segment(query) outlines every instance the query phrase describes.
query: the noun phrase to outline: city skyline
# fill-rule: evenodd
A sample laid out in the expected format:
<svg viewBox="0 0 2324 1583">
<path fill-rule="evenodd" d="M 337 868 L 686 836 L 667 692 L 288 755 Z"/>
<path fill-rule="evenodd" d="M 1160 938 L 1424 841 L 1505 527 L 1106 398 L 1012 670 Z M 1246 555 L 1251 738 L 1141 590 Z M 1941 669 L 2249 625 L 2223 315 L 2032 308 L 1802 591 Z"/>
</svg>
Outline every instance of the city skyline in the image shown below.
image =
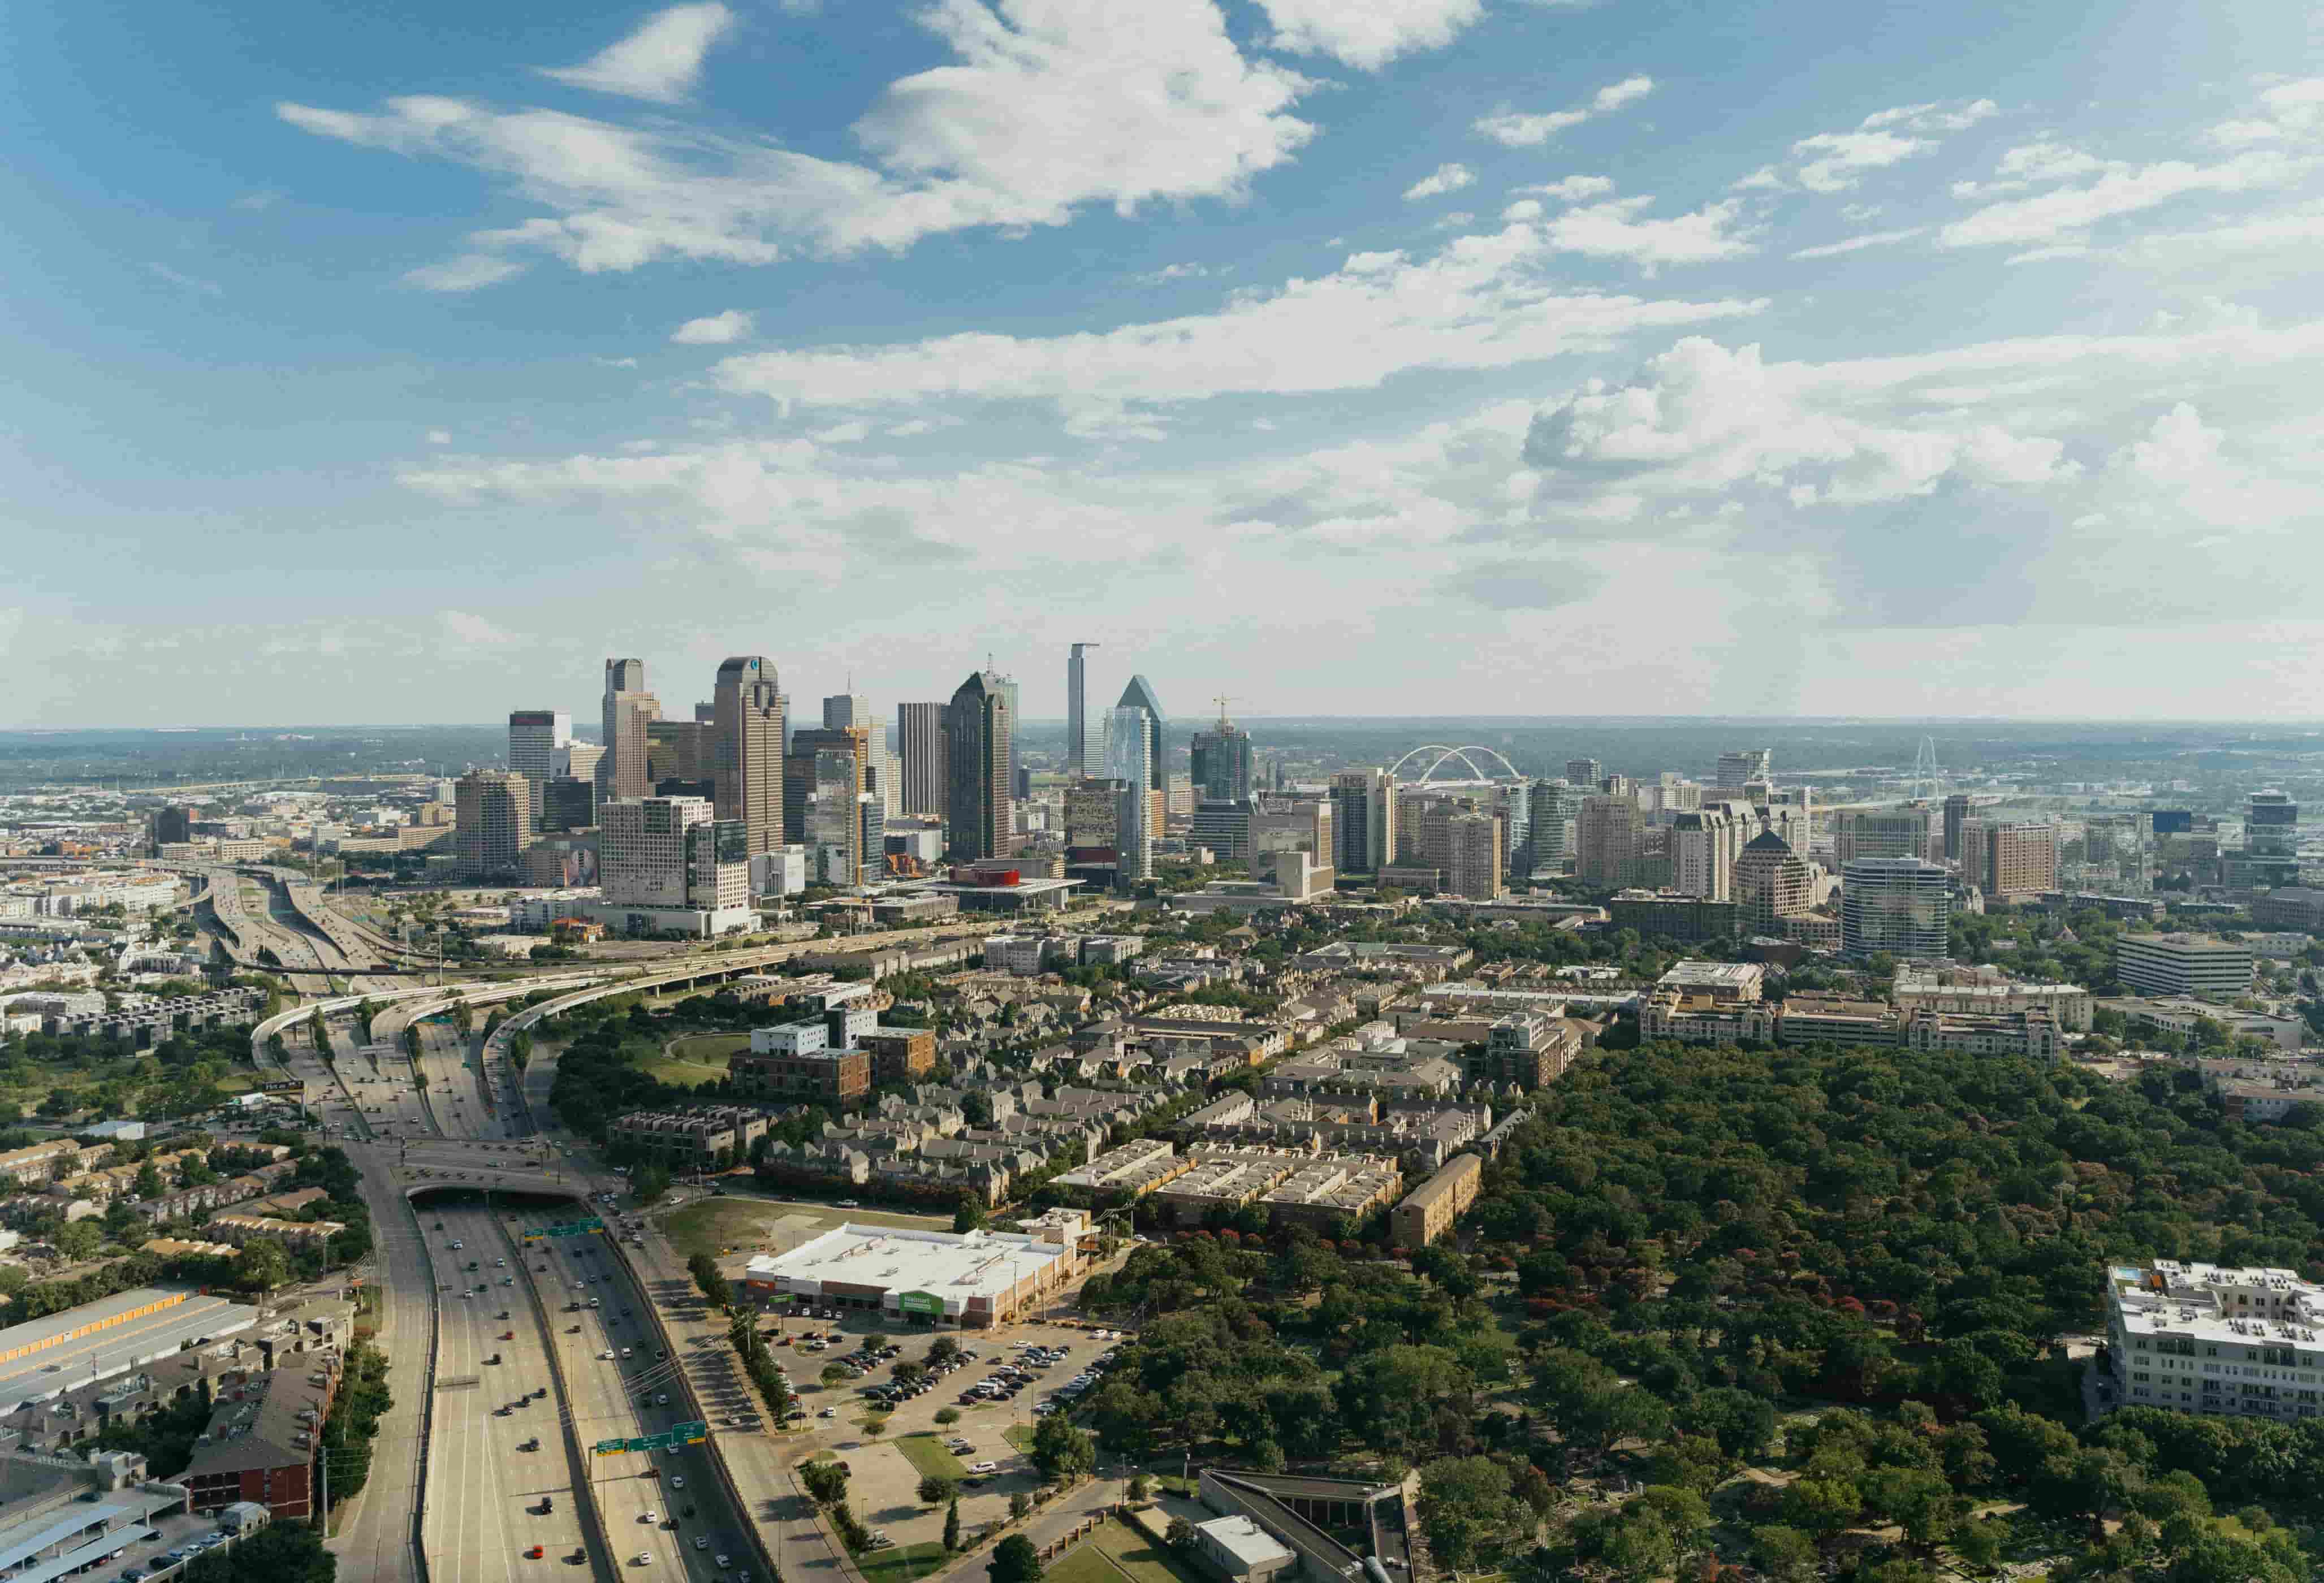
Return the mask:
<svg viewBox="0 0 2324 1583">
<path fill-rule="evenodd" d="M 0 319 L 13 586 L 0 608 L 21 727 L 433 719 L 484 693 L 592 713 L 561 680 L 640 650 L 658 681 L 761 649 L 825 689 L 923 698 L 991 648 L 1038 721 L 1064 716 L 1057 655 L 1081 639 L 1192 695 L 1247 689 L 1243 717 L 1558 713 L 2087 720 L 2324 717 L 2313 523 L 2323 317 L 2308 267 L 2324 184 L 2324 49 L 2296 7 L 1728 6 L 1418 0 L 1371 14 L 1286 0 L 963 0 L 937 8 L 589 4 L 514 18 L 416 0 L 388 14 L 328 6 L 282 17 L 258 51 L 232 14 L 50 6 L 25 37 L 7 231 L 14 314 Z"/>
</svg>

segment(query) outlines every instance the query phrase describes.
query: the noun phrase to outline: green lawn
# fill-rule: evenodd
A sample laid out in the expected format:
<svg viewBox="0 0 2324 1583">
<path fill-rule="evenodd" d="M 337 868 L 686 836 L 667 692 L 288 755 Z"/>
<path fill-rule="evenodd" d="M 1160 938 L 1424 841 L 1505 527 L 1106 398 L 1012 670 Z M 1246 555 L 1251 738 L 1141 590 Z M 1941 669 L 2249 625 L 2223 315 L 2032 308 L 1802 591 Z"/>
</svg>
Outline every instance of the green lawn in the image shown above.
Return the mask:
<svg viewBox="0 0 2324 1583">
<path fill-rule="evenodd" d="M 679 1252 L 688 1256 L 700 1251 L 716 1257 L 728 1249 L 756 1249 L 765 1241 L 782 1211 L 733 1198 L 703 1198 L 659 1219 L 662 1230 Z"/>
<path fill-rule="evenodd" d="M 932 1432 L 919 1432 L 898 1437 L 889 1442 L 907 1458 L 920 1474 L 958 1480 L 966 1476 L 966 1468 Z"/>
<path fill-rule="evenodd" d="M 853 1557 L 856 1568 L 868 1583 L 908 1583 L 942 1569 L 948 1557 L 940 1542 L 929 1542 L 917 1544 L 895 1546 L 882 1550 L 863 1551 Z"/>
<path fill-rule="evenodd" d="M 1174 1557 L 1127 1524 L 1108 1520 L 1059 1561 L 1050 1566 L 1044 1574 L 1048 1583 L 1200 1583 L 1194 1573 Z"/>
<path fill-rule="evenodd" d="M 1003 1431 L 1004 1439 L 1019 1450 L 1030 1454 L 1033 1446 L 1035 1431 L 1031 1424 L 1012 1424 Z"/>
<path fill-rule="evenodd" d="M 750 1050 L 750 1034 L 699 1034 L 682 1036 L 670 1042 L 660 1054 L 641 1063 L 641 1070 L 659 1081 L 688 1085 L 718 1081 L 726 1076 L 731 1056 Z"/>
</svg>

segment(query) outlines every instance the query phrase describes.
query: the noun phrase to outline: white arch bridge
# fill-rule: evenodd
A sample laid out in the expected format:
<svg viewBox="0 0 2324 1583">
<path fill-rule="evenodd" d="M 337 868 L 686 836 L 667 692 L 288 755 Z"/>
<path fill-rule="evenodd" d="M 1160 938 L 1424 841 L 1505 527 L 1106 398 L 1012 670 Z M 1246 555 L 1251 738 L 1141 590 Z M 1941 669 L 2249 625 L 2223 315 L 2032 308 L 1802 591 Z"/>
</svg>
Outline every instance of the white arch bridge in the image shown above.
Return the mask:
<svg viewBox="0 0 2324 1583">
<path fill-rule="evenodd" d="M 1449 761 L 1457 759 L 1467 768 L 1472 780 L 1489 781 L 1498 778 L 1521 779 L 1525 778 L 1499 750 L 1480 744 L 1453 746 L 1443 744 L 1425 744 L 1409 751 L 1390 767 L 1388 773 L 1391 782 L 1401 782 L 1403 768 L 1416 759 L 1432 753 L 1437 755 L 1416 778 L 1417 782 L 1425 783 Z M 1489 774 L 1471 757 L 1471 753 L 1483 755 L 1501 767 L 1504 775 L 1498 778 Z"/>
</svg>

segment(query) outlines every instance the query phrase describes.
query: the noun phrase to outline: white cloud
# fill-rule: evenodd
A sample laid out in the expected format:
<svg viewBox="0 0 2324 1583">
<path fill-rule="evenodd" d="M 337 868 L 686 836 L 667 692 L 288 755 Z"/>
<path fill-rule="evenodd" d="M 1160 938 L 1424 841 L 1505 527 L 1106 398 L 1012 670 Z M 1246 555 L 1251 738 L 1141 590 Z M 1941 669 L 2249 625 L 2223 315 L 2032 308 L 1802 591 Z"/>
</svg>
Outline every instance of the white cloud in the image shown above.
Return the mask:
<svg viewBox="0 0 2324 1583">
<path fill-rule="evenodd" d="M 674 343 L 683 345 L 724 345 L 742 339 L 753 333 L 756 317 L 752 312 L 730 308 L 714 316 L 695 318 L 683 323 L 673 331 L 669 338 Z"/>
<path fill-rule="evenodd" d="M 243 195 L 233 200 L 233 208 L 248 212 L 263 212 L 277 204 L 285 195 L 276 189 L 260 189 Z"/>
<path fill-rule="evenodd" d="M 1600 89 L 1586 106 L 1563 111 L 1535 114 L 1506 111 L 1473 121 L 1471 129 L 1508 147 L 1540 146 L 1561 131 L 1634 103 L 1653 90 L 1653 78 L 1642 75 L 1628 78 Z"/>
<path fill-rule="evenodd" d="M 1148 285 L 1164 283 L 1180 279 L 1200 279 L 1223 272 L 1198 262 L 1182 262 L 1170 264 L 1157 271 L 1150 272 L 1133 277 L 1137 283 Z"/>
<path fill-rule="evenodd" d="M 1537 199 L 1525 198 L 1509 204 L 1503 209 L 1501 218 L 1507 222 L 1532 221 L 1540 218 L 1545 211 L 1543 205 Z"/>
<path fill-rule="evenodd" d="M 1406 201 L 1428 198 L 1462 189 L 1473 184 L 1476 179 L 1473 171 L 1464 165 L 1455 162 L 1442 163 L 1432 174 L 1405 190 L 1403 197 Z"/>
<path fill-rule="evenodd" d="M 2308 167 L 2275 151 L 2255 149 L 2211 166 L 2171 160 L 2144 166 L 2111 166 L 2091 183 L 1994 203 L 1941 228 L 1939 240 L 1948 247 L 2044 244 L 2101 221 L 2157 207 L 2190 193 L 2252 191 L 2282 185 Z"/>
<path fill-rule="evenodd" d="M 426 437 L 429 444 L 438 446 L 445 446 L 452 444 L 453 437 L 449 431 L 438 428 L 428 430 Z"/>
<path fill-rule="evenodd" d="M 1568 176 L 1554 182 L 1521 187 L 1514 190 L 1522 194 L 1536 194 L 1562 201 L 1573 202 L 1601 196 L 1615 189 L 1616 184 L 1611 179 L 1602 176 L 1577 174 Z"/>
<path fill-rule="evenodd" d="M 859 442 L 869 437 L 871 430 L 869 423 L 861 419 L 853 419 L 818 430 L 811 432 L 809 437 L 820 445 L 841 445 Z"/>
<path fill-rule="evenodd" d="M 530 249 L 547 252 L 586 272 L 624 271 L 669 258 L 769 264 L 798 246 L 835 256 L 869 247 L 903 248 L 927 235 L 969 228 L 1065 225 L 1081 205 L 1107 202 L 1124 214 L 1150 200 L 1240 197 L 1253 176 L 1286 162 L 1314 130 L 1288 112 L 1310 83 L 1289 70 L 1242 58 L 1210 0 L 940 0 L 915 15 L 953 50 L 954 63 L 892 81 L 852 130 L 871 164 L 812 158 L 759 141 L 655 122 L 637 128 L 539 108 L 505 111 L 468 100 L 424 95 L 392 98 L 374 115 L 282 103 L 281 118 L 315 134 L 404 154 L 444 159 L 489 172 L 549 213 L 471 237 L 484 260 Z M 466 285 L 487 283 L 478 256 L 438 268 Z"/>
<path fill-rule="evenodd" d="M 574 87 L 665 104 L 683 102 L 696 86 L 706 52 L 733 27 L 734 18 L 724 5 L 712 2 L 679 5 L 659 13 L 633 33 L 580 65 L 563 69 L 540 69 L 540 74 Z"/>
<path fill-rule="evenodd" d="M 1742 208 L 1735 200 L 1721 200 L 1688 214 L 1663 219 L 1640 218 L 1641 212 L 1654 201 L 1649 194 L 1565 210 L 1543 227 L 1551 245 L 1561 251 L 1597 257 L 1626 259 L 1649 268 L 1668 264 L 1704 262 L 1746 256 L 1757 251 L 1751 225 L 1738 224 Z"/>
<path fill-rule="evenodd" d="M 1868 249 L 1894 244 L 1923 235 L 1928 228 L 1923 225 L 1862 235 L 1834 243 L 1800 249 L 1788 255 L 1795 261 L 1843 255 Z"/>
<path fill-rule="evenodd" d="M 638 360 L 632 356 L 608 358 L 600 356 L 593 359 L 598 365 L 610 368 L 634 369 L 638 366 Z"/>
<path fill-rule="evenodd" d="M 471 648 L 503 648 L 521 642 L 518 635 L 499 627 L 482 616 L 467 612 L 448 609 L 438 612 L 438 623 L 446 638 L 455 644 Z"/>
<path fill-rule="evenodd" d="M 157 262 L 149 262 L 143 266 L 146 272 L 158 279 L 182 289 L 214 297 L 223 295 L 223 288 L 216 282 L 192 276 Z"/>
<path fill-rule="evenodd" d="M 1938 135 L 1968 128 L 1998 112 L 1993 101 L 1982 100 L 1901 106 L 1868 115 L 1853 131 L 1814 134 L 1794 143 L 1791 152 L 1799 161 L 1789 178 L 1812 192 L 1829 194 L 1854 189 L 1868 173 L 1931 152 L 1938 145 Z M 1781 189 L 1786 182 L 1775 167 L 1767 165 L 1733 185 L 1738 189 Z"/>
<path fill-rule="evenodd" d="M 488 253 L 471 253 L 407 272 L 402 278 L 406 283 L 430 291 L 462 292 L 493 285 L 524 272 L 527 266 L 520 262 Z"/>
<path fill-rule="evenodd" d="M 1364 4 L 1350 5 L 1342 0 L 1259 0 L 1276 31 L 1271 46 L 1280 51 L 1329 55 L 1361 70 L 1375 71 L 1400 55 L 1443 47 L 1483 14 L 1481 0 L 1365 0 Z"/>
<path fill-rule="evenodd" d="M 812 404 L 856 406 L 960 399 L 1177 402 L 1230 394 L 1368 389 L 1406 369 L 1494 369 L 1611 344 L 1637 330 L 1696 324 L 1757 312 L 1759 302 L 1661 300 L 1562 290 L 1546 273 L 1557 244 L 1539 228 L 1519 223 L 1497 233 L 1456 238 L 1425 259 L 1401 253 L 1352 253 L 1332 275 L 1239 294 L 1220 312 L 1039 339 L 971 332 L 892 346 L 846 346 L 744 354 L 725 360 L 716 375 L 726 391 Z"/>
</svg>

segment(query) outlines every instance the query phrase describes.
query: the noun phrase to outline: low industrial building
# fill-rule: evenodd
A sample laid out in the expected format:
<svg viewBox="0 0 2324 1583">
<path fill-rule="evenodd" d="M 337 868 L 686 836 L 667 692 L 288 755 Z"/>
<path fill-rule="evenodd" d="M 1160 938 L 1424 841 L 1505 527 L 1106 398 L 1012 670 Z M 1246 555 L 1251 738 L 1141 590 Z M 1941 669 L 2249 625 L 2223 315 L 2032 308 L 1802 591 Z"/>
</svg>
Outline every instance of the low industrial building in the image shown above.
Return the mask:
<svg viewBox="0 0 2324 1583">
<path fill-rule="evenodd" d="M 42 1402 L 75 1387 L 117 1376 L 220 1338 L 253 1329 L 259 1321 L 258 1310 L 190 1287 L 141 1287 L 0 1330 L 0 1403 Z M 69 1372 L 56 1367 L 69 1360 Z"/>
<path fill-rule="evenodd" d="M 1239 1581 L 1245 1576 L 1304 1579 L 1305 1583 L 1340 1583 L 1384 1575 L 1391 1578 L 1413 1576 L 1408 1538 L 1416 1524 L 1401 1486 L 1296 1474 L 1269 1474 L 1238 1468 L 1206 1468 L 1200 1472 L 1196 1493 L 1203 1505 L 1222 1517 L 1246 1519 L 1277 1548 L 1289 1551 L 1296 1560 L 1285 1563 L 1240 1528 L 1222 1529 L 1214 1537 L 1216 1550 L 1197 1538 L 1204 1560 Z"/>
</svg>

